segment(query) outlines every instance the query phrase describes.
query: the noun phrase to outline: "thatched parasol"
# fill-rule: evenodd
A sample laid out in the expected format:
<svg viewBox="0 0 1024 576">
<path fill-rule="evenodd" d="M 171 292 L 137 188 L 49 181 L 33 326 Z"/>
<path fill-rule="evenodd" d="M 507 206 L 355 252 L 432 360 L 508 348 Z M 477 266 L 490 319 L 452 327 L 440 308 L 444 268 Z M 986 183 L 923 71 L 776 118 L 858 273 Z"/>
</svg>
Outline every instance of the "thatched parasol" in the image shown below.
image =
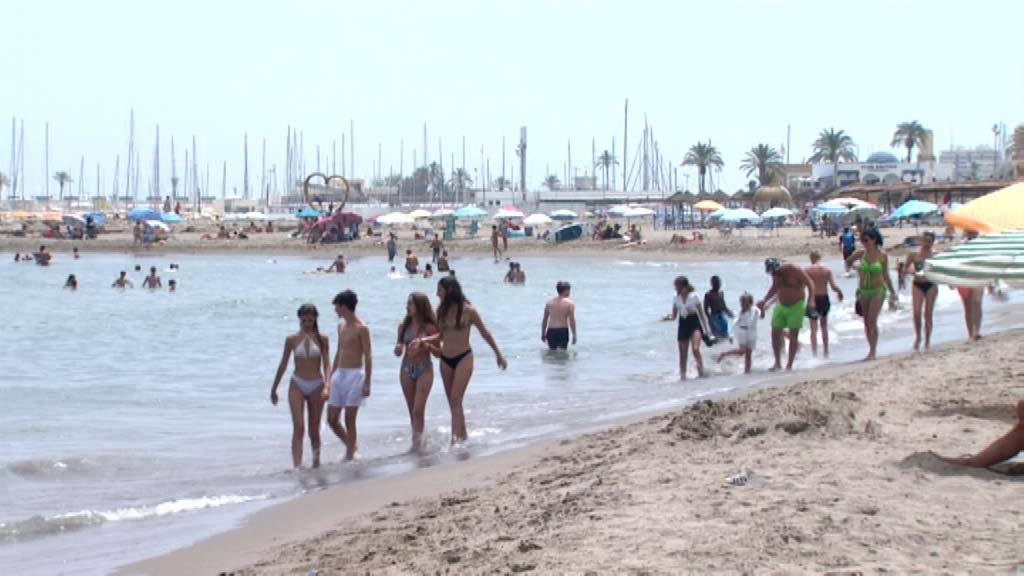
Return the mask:
<svg viewBox="0 0 1024 576">
<path fill-rule="evenodd" d="M 753 200 L 756 204 L 775 205 L 792 205 L 792 198 L 788 190 L 783 186 L 770 185 L 761 187 L 754 193 Z"/>
</svg>

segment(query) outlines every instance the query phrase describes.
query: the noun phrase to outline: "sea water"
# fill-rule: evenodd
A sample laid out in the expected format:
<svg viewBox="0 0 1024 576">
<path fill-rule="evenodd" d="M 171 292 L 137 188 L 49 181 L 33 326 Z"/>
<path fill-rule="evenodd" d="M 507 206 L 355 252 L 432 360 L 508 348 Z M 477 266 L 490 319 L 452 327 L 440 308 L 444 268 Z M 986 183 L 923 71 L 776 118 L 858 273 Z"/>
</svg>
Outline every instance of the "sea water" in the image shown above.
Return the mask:
<svg viewBox="0 0 1024 576">
<path fill-rule="evenodd" d="M 89 254 L 79 261 L 59 254 L 50 268 L 12 262 L 9 254 L 0 265 L 0 501 L 0 565 L 11 574 L 105 573 L 119 565 L 183 546 L 230 526 L 257 507 L 312 490 L 377 474 L 391 474 L 519 446 L 534 440 L 592 428 L 615 419 L 764 383 L 771 363 L 767 320 L 760 325 L 754 375 L 742 377 L 739 360 L 716 366 L 711 358 L 729 345 L 704 350 L 710 378 L 679 382 L 675 324 L 659 321 L 671 308 L 674 276 L 687 275 L 702 295 L 712 274 L 722 277 L 728 305 L 737 311 L 739 294 L 747 290 L 759 299 L 770 284 L 759 262 L 654 262 L 619 259 L 522 258 L 526 286 L 503 284 L 507 263 L 483 258 L 453 258 L 452 267 L 509 361 L 508 370 L 500 371 L 488 346 L 474 335 L 475 372 L 464 401 L 471 442 L 456 455 L 448 449 L 450 417 L 438 374 L 427 408 L 428 455 L 409 456 L 409 420 L 397 377 L 400 361 L 392 352 L 408 293 L 421 290 L 436 302 L 436 279 L 389 277 L 384 256 L 351 259 L 347 274 L 310 274 L 334 255 L 308 256 Z M 370 327 L 374 352 L 373 392 L 359 415 L 360 460 L 340 465 L 343 447 L 325 425 L 322 471 L 291 472 L 287 373 L 281 384 L 279 406 L 272 406 L 268 396 L 285 337 L 297 329 L 296 309 L 307 301 L 319 307 L 321 330 L 337 342 L 332 297 L 345 288 L 359 293 L 358 314 Z M 539 336 L 542 310 L 559 280 L 570 281 L 577 308 L 579 343 L 567 354 L 549 354 Z M 848 301 L 833 304 L 830 333 L 834 362 L 851 361 L 865 355 L 862 324 L 853 313 L 854 280 L 842 276 L 839 262 L 830 262 Z M 935 343 L 964 338 L 962 310 L 955 292 L 941 287 L 936 314 Z M 908 312 L 886 312 L 882 314 L 880 354 L 907 351 L 912 342 Z M 155 292 L 140 288 L 149 266 L 157 266 L 165 288 Z M 120 270 L 127 270 L 136 288 L 122 291 L 109 287 Z M 988 330 L 999 329 L 998 311 L 1007 303 L 987 301 Z M 821 364 L 803 348 L 795 368 L 808 371 Z M 74 292 L 60 288 L 68 274 L 76 274 L 80 287 Z M 179 282 L 176 294 L 165 290 L 171 278 Z"/>
</svg>

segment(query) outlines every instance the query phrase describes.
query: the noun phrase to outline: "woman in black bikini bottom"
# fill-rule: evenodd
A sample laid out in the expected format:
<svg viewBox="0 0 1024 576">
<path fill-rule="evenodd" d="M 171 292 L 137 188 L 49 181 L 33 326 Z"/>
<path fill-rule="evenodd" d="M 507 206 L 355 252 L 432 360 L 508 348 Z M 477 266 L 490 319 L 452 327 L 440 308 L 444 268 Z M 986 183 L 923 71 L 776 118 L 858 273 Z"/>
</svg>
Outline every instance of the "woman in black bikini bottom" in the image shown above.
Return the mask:
<svg viewBox="0 0 1024 576">
<path fill-rule="evenodd" d="M 470 330 L 475 326 L 480 335 L 496 354 L 498 367 L 503 370 L 508 366 L 492 336 L 483 323 L 477 311 L 464 297 L 460 284 L 454 277 L 444 277 L 438 283 L 437 294 L 441 302 L 437 309 L 437 315 L 439 334 L 424 339 L 440 357 L 440 370 L 452 417 L 452 444 L 468 439 L 462 402 L 473 372 L 474 356 L 469 345 Z"/>
<path fill-rule="evenodd" d="M 933 255 L 934 234 L 926 231 L 921 238 L 920 250 L 916 253 L 908 255 L 904 270 L 905 274 L 913 275 L 912 290 L 913 313 L 912 315 L 915 334 L 914 350 L 919 350 L 921 342 L 922 320 L 923 314 L 924 338 L 924 346 L 926 350 L 930 348 L 930 340 L 932 332 L 934 305 L 937 297 L 938 289 L 937 285 L 927 279 L 922 275 L 925 265 L 925 260 Z"/>
</svg>

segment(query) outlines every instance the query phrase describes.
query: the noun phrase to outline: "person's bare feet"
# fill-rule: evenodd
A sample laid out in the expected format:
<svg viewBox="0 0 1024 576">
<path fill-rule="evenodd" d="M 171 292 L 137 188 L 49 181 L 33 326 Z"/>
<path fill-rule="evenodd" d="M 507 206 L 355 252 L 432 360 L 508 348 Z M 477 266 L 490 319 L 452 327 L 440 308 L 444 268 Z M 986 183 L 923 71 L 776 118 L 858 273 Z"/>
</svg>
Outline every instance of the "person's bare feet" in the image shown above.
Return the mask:
<svg viewBox="0 0 1024 576">
<path fill-rule="evenodd" d="M 921 342 L 920 338 L 916 338 L 914 342 L 913 348 L 915 352 L 919 351 Z"/>
<path fill-rule="evenodd" d="M 772 372 L 776 372 L 781 370 L 782 368 L 780 364 L 776 364 L 768 371 Z"/>
</svg>

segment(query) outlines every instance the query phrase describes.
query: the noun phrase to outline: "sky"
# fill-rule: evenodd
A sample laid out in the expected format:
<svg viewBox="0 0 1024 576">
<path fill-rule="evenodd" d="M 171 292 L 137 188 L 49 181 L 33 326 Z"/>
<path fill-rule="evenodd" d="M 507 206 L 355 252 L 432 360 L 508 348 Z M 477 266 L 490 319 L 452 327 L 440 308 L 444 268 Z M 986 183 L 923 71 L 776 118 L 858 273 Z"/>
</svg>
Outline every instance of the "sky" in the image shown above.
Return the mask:
<svg viewBox="0 0 1024 576">
<path fill-rule="evenodd" d="M 117 154 L 123 175 L 132 109 L 146 183 L 153 161 L 156 126 L 160 124 L 161 186 L 169 189 L 172 135 L 175 139 L 178 176 L 184 172 L 184 148 L 196 137 L 201 174 L 210 164 L 210 187 L 219 194 L 223 162 L 227 162 L 227 188 L 242 190 L 243 140 L 248 133 L 250 180 L 259 182 L 262 144 L 266 140 L 267 164 L 283 175 L 288 126 L 302 130 L 307 171 L 315 169 L 317 144 L 325 160 L 354 122 L 356 176 L 371 178 L 380 144 L 383 172 L 411 171 L 414 150 L 422 165 L 424 122 L 428 132 L 428 160 L 437 161 L 440 138 L 445 165 L 462 165 L 462 139 L 466 141 L 468 171 L 473 176 L 482 154 L 489 159 L 492 180 L 501 174 L 502 138 L 506 138 L 507 171 L 510 177 L 520 125 L 528 129 L 528 189 L 539 189 L 548 171 L 563 179 L 569 144 L 577 172 L 590 171 L 592 139 L 599 153 L 614 146 L 621 161 L 624 100 L 630 104 L 629 163 L 647 118 L 663 156 L 678 166 L 690 145 L 710 139 L 725 159 L 719 187 L 730 192 L 747 185 L 740 165 L 744 152 L 760 142 L 782 147 L 791 128 L 789 156 L 794 163 L 808 158 L 817 132 L 829 126 L 849 132 L 862 158 L 888 146 L 898 122 L 916 120 L 935 131 L 936 147 L 992 145 L 992 124 L 1004 121 L 1010 130 L 1024 119 L 1024 65 L 1013 26 L 1024 19 L 1024 1 L 1008 0 L 938 3 L 918 0 L 849 2 L 729 0 L 710 2 L 633 1 L 628 3 L 535 0 L 341 1 L 265 2 L 179 0 L 175 2 L 0 0 L 5 25 L 0 33 L 0 171 L 9 172 L 11 117 L 25 122 L 25 174 L 30 196 L 45 189 L 45 124 L 50 126 L 50 174 L 62 168 L 76 178 L 84 155 L 86 190 L 95 188 L 97 162 L 103 175 L 103 195 L 109 195 Z M 696 190 L 695 170 L 679 167 L 679 184 Z"/>
</svg>

